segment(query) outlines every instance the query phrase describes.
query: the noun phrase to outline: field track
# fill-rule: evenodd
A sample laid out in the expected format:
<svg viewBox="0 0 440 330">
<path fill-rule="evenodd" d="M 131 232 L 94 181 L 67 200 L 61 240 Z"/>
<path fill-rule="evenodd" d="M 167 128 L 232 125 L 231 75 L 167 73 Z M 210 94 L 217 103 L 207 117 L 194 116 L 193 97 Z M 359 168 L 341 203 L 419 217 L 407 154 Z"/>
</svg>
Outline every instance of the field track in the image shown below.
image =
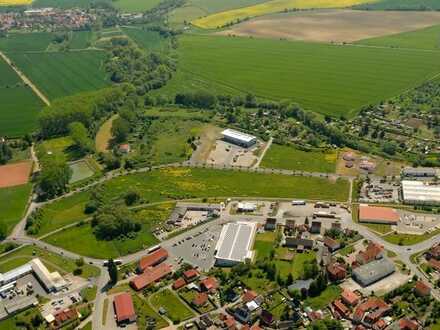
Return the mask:
<svg viewBox="0 0 440 330">
<path fill-rule="evenodd" d="M 29 178 L 32 168 L 32 161 L 26 161 L 22 162 L 16 163 L 0 166 L 0 188 L 4 188 L 16 186 L 25 184 L 28 182 Z"/>
<path fill-rule="evenodd" d="M 44 103 L 49 106 L 51 104 L 50 103 L 46 96 L 33 84 L 31 80 L 24 75 L 16 66 L 12 64 L 11 60 L 2 52 L 0 50 L 0 55 L 3 59 L 17 74 L 23 81 L 25 84 L 29 86 L 32 90 L 43 102 Z"/>
</svg>

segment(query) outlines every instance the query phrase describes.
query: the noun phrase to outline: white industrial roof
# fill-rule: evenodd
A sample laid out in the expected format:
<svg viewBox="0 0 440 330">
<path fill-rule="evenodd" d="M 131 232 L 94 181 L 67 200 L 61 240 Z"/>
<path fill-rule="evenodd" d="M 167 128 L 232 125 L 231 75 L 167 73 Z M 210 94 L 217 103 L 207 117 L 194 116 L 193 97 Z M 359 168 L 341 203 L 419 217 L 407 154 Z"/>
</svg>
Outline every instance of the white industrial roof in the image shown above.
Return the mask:
<svg viewBox="0 0 440 330">
<path fill-rule="evenodd" d="M 49 271 L 41 261 L 37 258 L 33 259 L 30 263 L 31 265 L 33 270 L 37 276 L 45 285 L 49 290 L 54 289 L 58 289 L 64 286 L 65 286 L 66 283 L 59 273 L 57 272 L 50 273 Z"/>
<path fill-rule="evenodd" d="M 417 201 L 424 202 L 428 201 L 433 202 L 440 202 L 440 185 L 435 185 L 426 183 L 422 181 L 402 180 L 402 185 L 403 199 L 406 201 Z"/>
<path fill-rule="evenodd" d="M 31 266 L 28 262 L 27 264 L 23 265 L 8 272 L 1 274 L 0 273 L 0 278 L 2 283 L 8 283 L 17 279 L 31 272 L 32 272 L 32 270 Z"/>
<path fill-rule="evenodd" d="M 248 134 L 244 133 L 231 129 L 225 129 L 222 133 L 222 135 L 228 137 L 238 140 L 248 143 L 256 139 L 256 137 Z"/>
<path fill-rule="evenodd" d="M 238 222 L 236 223 L 227 223 L 222 229 L 216 248 L 217 253 L 215 257 L 218 259 L 240 262 L 244 262 L 248 258 L 252 257 L 251 245 L 256 232 L 256 223 L 250 223 Z"/>
</svg>

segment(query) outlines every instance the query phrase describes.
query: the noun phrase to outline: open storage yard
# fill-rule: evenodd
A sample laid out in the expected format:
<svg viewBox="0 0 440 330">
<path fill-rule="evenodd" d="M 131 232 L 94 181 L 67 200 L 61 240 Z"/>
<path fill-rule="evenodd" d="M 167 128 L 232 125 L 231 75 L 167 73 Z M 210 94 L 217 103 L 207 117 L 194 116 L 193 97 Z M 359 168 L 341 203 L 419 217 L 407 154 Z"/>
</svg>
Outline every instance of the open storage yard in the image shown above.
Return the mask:
<svg viewBox="0 0 440 330">
<path fill-rule="evenodd" d="M 363 39 L 377 37 L 425 28 L 440 22 L 440 12 L 410 12 L 400 11 L 396 12 L 390 11 L 383 12 L 377 11 L 333 10 L 324 10 L 322 11 L 310 11 L 276 14 L 249 20 L 217 33 L 224 35 L 251 36 L 273 38 L 282 38 L 290 40 L 300 40 L 322 42 L 351 42 Z"/>
<path fill-rule="evenodd" d="M 197 88 L 204 90 L 215 88 L 219 94 L 232 92 L 236 94 L 251 92 L 258 96 L 276 100 L 289 99 L 298 103 L 306 109 L 329 115 L 350 117 L 356 114 L 362 105 L 380 102 L 437 75 L 440 71 L 440 64 L 437 53 L 402 49 L 378 48 L 331 45 L 273 40 L 193 35 L 180 37 L 178 71 L 164 90 L 170 93 Z"/>
</svg>

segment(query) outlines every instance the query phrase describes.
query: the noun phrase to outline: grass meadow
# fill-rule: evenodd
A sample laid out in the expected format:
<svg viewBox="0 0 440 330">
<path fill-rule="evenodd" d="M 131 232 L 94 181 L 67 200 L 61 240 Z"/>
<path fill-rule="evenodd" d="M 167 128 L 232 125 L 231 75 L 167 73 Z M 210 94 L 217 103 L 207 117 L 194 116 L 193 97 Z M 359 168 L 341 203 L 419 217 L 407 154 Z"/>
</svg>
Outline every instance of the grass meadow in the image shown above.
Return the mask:
<svg viewBox="0 0 440 330">
<path fill-rule="evenodd" d="M 138 46 L 147 50 L 157 50 L 164 46 L 164 38 L 162 38 L 158 32 L 146 30 L 138 27 L 123 27 L 122 29 L 123 33 L 133 40 Z"/>
<path fill-rule="evenodd" d="M 375 0 L 272 0 L 263 3 L 236 9 L 221 12 L 198 19 L 191 22 L 194 25 L 201 28 L 210 29 L 218 28 L 230 23 L 235 23 L 244 19 L 275 13 L 282 12 L 288 9 L 301 9 L 324 8 L 342 8 L 374 1 Z"/>
<path fill-rule="evenodd" d="M 32 188 L 32 184 L 28 184 L 19 186 L 6 188 L 0 188 L 0 201 L 2 201 L 2 205 L 0 208 L 0 217 L 1 221 L 6 227 L 7 233 L 10 233 L 14 227 L 21 219 L 24 214 L 26 207 Z"/>
<path fill-rule="evenodd" d="M 119 9 L 124 12 L 144 12 L 153 8 L 157 6 L 161 1 L 162 0 L 141 0 L 143 1 L 135 0 L 115 0 L 117 1 L 112 1 L 112 5 L 118 9 Z"/>
<path fill-rule="evenodd" d="M 356 114 L 362 105 L 379 102 L 394 96 L 431 78 L 440 72 L 440 63 L 436 52 L 383 48 L 373 48 L 247 38 L 192 35 L 179 38 L 179 60 L 178 71 L 165 88 L 158 92 L 172 95 L 177 92 L 197 89 L 215 91 L 219 94 L 244 94 L 249 92 L 261 97 L 274 100 L 289 100 L 294 101 L 306 109 L 325 114 L 350 117 Z"/>
<path fill-rule="evenodd" d="M 194 317 L 196 315 L 177 297 L 170 289 L 166 289 L 152 295 L 150 298 L 150 302 L 157 311 L 162 306 L 167 312 L 167 317 L 176 324 L 187 319 Z"/>
<path fill-rule="evenodd" d="M 329 304 L 340 296 L 341 292 L 341 290 L 339 286 L 335 285 L 329 285 L 319 296 L 313 297 L 308 297 L 304 302 L 305 306 L 309 306 L 310 307 L 314 310 L 323 309 L 329 305 Z"/>
<path fill-rule="evenodd" d="M 50 99 L 66 96 L 86 91 L 96 90 L 105 87 L 109 84 L 109 80 L 103 67 L 103 63 L 106 53 L 99 51 L 76 51 L 74 52 L 53 52 L 31 53 L 11 53 L 10 57 L 25 75 Z"/>
<path fill-rule="evenodd" d="M 10 33 L 5 37 L 0 39 L 0 50 L 6 52 L 13 52 L 36 51 L 42 51 L 46 50 L 49 45 L 53 40 L 54 34 L 47 32 L 36 32 L 32 33 Z"/>
<path fill-rule="evenodd" d="M 381 0 L 381 1 L 362 4 L 354 7 L 357 9 L 376 10 L 440 10 L 440 2 L 437 0 Z"/>
<path fill-rule="evenodd" d="M 28 262 L 34 258 L 40 258 L 49 270 L 50 271 L 58 271 L 63 274 L 70 273 L 75 269 L 78 268 L 74 260 L 43 250 L 35 246 L 28 245 L 14 251 L 0 258 L 0 273 L 7 272 Z M 81 267 L 83 271 L 81 275 L 84 278 L 93 277 L 97 277 L 100 272 L 98 268 L 89 265 L 86 263 Z"/>
<path fill-rule="evenodd" d="M 59 8 L 65 9 L 76 8 L 87 8 L 91 6 L 94 2 L 94 0 L 34 0 L 32 3 L 32 7 L 37 8 L 42 8 L 46 7 Z"/>
<path fill-rule="evenodd" d="M 430 49 L 435 50 L 440 50 L 440 25 L 438 25 L 414 31 L 406 32 L 387 36 L 368 39 L 361 40 L 356 43 L 358 44 L 373 46 L 378 46 L 398 48 Z"/>
<path fill-rule="evenodd" d="M 292 147 L 273 144 L 266 153 L 261 165 L 262 167 L 304 171 L 313 172 L 334 173 L 336 169 L 337 152 L 309 151 L 303 151 Z"/>
<path fill-rule="evenodd" d="M 326 199 L 331 200 L 346 201 L 348 194 L 348 182 L 340 180 L 334 183 L 328 180 L 319 178 L 286 176 L 275 174 L 260 174 L 244 172 L 201 169 L 176 168 L 172 169 L 155 170 L 150 172 L 130 175 L 113 179 L 103 185 L 104 196 L 109 202 L 121 198 L 130 189 L 136 189 L 144 200 L 151 203 L 182 199 L 209 197 L 222 197 L 231 196 L 254 197 Z M 43 207 L 43 216 L 41 229 L 39 235 L 51 232 L 56 229 L 80 220 L 86 218 L 83 212 L 89 197 L 89 192 L 81 192 L 47 205 Z"/>
</svg>

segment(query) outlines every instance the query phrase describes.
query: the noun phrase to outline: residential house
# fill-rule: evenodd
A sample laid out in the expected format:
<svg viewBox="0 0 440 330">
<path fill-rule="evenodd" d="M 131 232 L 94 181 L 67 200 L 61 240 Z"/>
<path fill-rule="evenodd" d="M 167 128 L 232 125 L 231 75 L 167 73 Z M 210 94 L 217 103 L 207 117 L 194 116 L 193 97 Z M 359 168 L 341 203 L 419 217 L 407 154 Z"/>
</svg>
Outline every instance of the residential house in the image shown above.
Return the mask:
<svg viewBox="0 0 440 330">
<path fill-rule="evenodd" d="M 356 257 L 356 261 L 360 264 L 363 265 L 375 260 L 377 260 L 383 258 L 384 252 L 383 246 L 380 245 L 376 243 L 370 241 L 365 251 L 361 251 Z"/>
<path fill-rule="evenodd" d="M 339 249 L 341 246 L 339 242 L 331 238 L 326 236 L 325 238 L 324 236 L 324 244 L 332 253 Z"/>
<path fill-rule="evenodd" d="M 347 271 L 344 265 L 341 264 L 337 262 L 333 262 L 335 263 L 330 263 L 327 267 L 327 273 L 330 281 L 340 281 L 344 279 L 347 275 Z"/>
</svg>

